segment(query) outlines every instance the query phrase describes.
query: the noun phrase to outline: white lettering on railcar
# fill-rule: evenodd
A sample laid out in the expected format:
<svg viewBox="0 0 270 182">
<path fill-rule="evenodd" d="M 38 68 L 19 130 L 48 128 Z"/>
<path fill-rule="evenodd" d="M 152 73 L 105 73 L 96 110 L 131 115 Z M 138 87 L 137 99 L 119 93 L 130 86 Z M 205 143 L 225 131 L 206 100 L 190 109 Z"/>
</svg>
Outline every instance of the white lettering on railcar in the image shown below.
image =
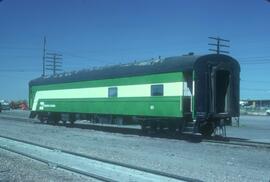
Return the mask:
<svg viewBox="0 0 270 182">
<path fill-rule="evenodd" d="M 49 107 L 53 108 L 57 106 L 54 104 L 44 104 L 43 107 Z"/>
<path fill-rule="evenodd" d="M 45 102 L 40 102 L 40 106 L 39 109 L 42 110 L 47 107 L 48 108 L 54 108 L 57 106 L 54 104 L 45 104 Z"/>
</svg>

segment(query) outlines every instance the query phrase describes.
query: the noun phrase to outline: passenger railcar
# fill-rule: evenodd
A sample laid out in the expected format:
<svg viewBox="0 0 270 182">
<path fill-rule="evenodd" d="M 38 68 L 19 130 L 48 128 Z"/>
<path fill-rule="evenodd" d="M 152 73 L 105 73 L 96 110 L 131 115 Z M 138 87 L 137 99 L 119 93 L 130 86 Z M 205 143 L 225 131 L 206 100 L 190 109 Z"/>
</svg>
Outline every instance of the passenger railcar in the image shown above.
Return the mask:
<svg viewBox="0 0 270 182">
<path fill-rule="evenodd" d="M 37 116 L 41 121 L 56 122 L 60 120 L 73 122 L 77 119 L 83 118 L 94 120 L 98 122 L 105 119 L 108 122 L 140 122 L 142 129 L 159 129 L 168 128 L 173 131 L 188 132 L 199 132 L 205 135 L 211 135 L 221 120 L 225 120 L 239 116 L 239 81 L 240 67 L 237 61 L 228 55 L 210 54 L 208 55 L 198 56 L 192 55 L 171 57 L 143 62 L 137 62 L 129 64 L 112 66 L 89 70 L 84 70 L 76 72 L 59 74 L 55 76 L 37 78 L 29 82 L 29 105 L 31 109 L 31 117 Z"/>
</svg>

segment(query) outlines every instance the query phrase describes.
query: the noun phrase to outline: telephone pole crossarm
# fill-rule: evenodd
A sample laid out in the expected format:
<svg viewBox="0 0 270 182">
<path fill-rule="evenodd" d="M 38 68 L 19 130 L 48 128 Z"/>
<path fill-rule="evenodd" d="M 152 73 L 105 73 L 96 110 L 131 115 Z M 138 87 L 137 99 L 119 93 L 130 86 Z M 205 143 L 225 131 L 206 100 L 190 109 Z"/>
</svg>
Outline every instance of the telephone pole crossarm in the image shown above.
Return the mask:
<svg viewBox="0 0 270 182">
<path fill-rule="evenodd" d="M 49 63 L 46 66 L 46 70 L 48 70 L 53 71 L 53 75 L 56 75 L 57 71 L 62 71 L 62 69 L 60 69 L 62 66 L 62 61 L 60 60 L 63 60 L 62 55 L 63 54 L 53 53 L 46 53 L 45 59 L 46 57 L 46 63 Z"/>
<path fill-rule="evenodd" d="M 214 49 L 212 48 L 207 50 L 212 51 L 217 53 L 215 54 L 226 53 L 224 54 L 229 54 L 229 51 L 225 51 L 220 49 L 223 48 L 228 48 L 231 46 L 224 44 L 224 42 L 229 43 L 230 41 L 231 40 L 227 40 L 219 37 L 208 37 L 209 39 L 214 40 L 217 42 L 215 43 L 208 43 L 208 45 L 216 47 L 216 49 Z"/>
</svg>

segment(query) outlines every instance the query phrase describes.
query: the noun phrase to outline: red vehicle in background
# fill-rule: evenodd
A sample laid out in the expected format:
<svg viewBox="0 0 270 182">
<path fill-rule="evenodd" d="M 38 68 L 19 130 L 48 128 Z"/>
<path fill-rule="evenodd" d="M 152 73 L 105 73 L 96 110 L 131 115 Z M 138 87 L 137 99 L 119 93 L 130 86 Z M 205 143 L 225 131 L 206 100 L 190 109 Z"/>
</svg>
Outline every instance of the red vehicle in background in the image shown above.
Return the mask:
<svg viewBox="0 0 270 182">
<path fill-rule="evenodd" d="M 10 107 L 13 109 L 14 109 L 28 110 L 28 108 L 27 101 L 23 101 L 25 100 L 21 101 L 13 101 L 10 103 Z"/>
<path fill-rule="evenodd" d="M 26 103 L 21 103 L 19 106 L 20 109 L 23 110 L 28 110 L 28 107 Z"/>
</svg>

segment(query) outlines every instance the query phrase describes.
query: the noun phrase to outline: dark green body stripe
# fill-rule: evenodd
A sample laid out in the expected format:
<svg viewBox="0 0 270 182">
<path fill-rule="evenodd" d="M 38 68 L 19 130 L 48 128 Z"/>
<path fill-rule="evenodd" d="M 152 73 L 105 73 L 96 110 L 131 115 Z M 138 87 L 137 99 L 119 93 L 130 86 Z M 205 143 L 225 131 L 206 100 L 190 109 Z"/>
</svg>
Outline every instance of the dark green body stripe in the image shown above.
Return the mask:
<svg viewBox="0 0 270 182">
<path fill-rule="evenodd" d="M 38 111 L 40 106 L 40 102 L 46 102 L 46 105 L 55 105 L 55 107 L 46 107 L 40 111 L 55 112 L 66 112 L 89 113 L 111 114 L 120 115 L 132 115 L 143 116 L 178 117 L 182 117 L 181 104 L 181 100 L 182 101 L 181 97 L 138 97 L 134 98 L 109 98 L 75 99 L 48 99 L 40 100 L 38 107 Z"/>
</svg>

